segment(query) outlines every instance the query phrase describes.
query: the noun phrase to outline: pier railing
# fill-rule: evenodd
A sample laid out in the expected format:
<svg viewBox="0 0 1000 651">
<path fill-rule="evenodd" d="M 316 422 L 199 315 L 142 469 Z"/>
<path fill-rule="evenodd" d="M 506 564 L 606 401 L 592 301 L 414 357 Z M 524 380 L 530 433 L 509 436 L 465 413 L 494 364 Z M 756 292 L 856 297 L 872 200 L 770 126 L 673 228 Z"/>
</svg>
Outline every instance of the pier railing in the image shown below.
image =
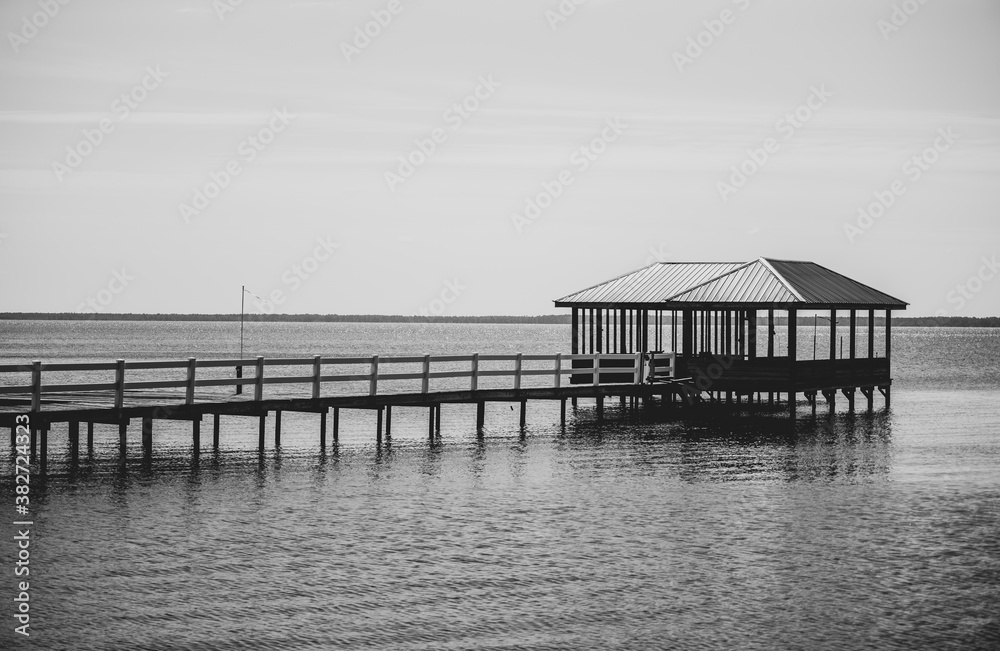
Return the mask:
<svg viewBox="0 0 1000 651">
<path fill-rule="evenodd" d="M 326 357 L 318 355 L 303 358 L 197 359 L 162 361 L 125 361 L 90 363 L 44 363 L 36 360 L 30 364 L 0 365 L 0 395 L 30 398 L 30 410 L 38 411 L 46 394 L 91 394 L 113 398 L 115 408 L 122 408 L 127 392 L 169 389 L 178 389 L 177 397 L 187 404 L 194 404 L 198 388 L 229 387 L 241 393 L 243 387 L 252 388 L 252 401 L 263 400 L 265 385 L 293 384 L 310 386 L 312 398 L 324 397 L 324 385 L 336 383 L 362 383 L 361 395 L 376 396 L 398 386 L 400 381 L 420 382 L 420 393 L 430 393 L 432 380 L 453 379 L 451 389 L 479 390 L 480 379 L 492 377 L 512 378 L 513 390 L 522 389 L 522 380 L 532 376 L 550 377 L 554 389 L 562 386 L 564 376 L 585 378 L 572 383 L 609 384 L 607 377 L 612 370 L 617 383 L 640 384 L 648 380 L 645 354 L 518 354 L 512 355 L 487 354 L 402 356 Z M 100 371 L 109 375 L 103 382 L 78 381 L 46 384 L 43 380 L 55 373 L 91 374 Z M 237 377 L 205 377 L 208 369 L 244 369 L 248 367 L 255 371 L 248 377 L 237 371 Z M 309 372 L 295 375 L 268 375 L 267 367 L 305 367 Z M 665 357 L 669 358 L 669 369 L 673 370 L 673 355 L 657 354 L 656 367 L 663 367 Z M 507 364 L 505 368 L 481 368 L 481 364 Z M 171 370 L 177 379 L 168 379 L 160 374 Z M 454 385 L 463 379 L 467 380 L 461 388 Z M 410 370 L 397 370 L 404 365 L 412 366 Z"/>
</svg>

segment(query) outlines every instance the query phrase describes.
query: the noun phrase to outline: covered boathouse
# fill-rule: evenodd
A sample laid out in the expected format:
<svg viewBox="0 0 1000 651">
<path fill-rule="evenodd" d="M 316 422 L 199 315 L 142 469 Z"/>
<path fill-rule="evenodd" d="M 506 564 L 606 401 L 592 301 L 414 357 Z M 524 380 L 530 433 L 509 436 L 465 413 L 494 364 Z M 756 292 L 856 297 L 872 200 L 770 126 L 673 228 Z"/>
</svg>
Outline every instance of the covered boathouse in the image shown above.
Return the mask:
<svg viewBox="0 0 1000 651">
<path fill-rule="evenodd" d="M 761 258 L 747 262 L 660 262 L 555 300 L 555 306 L 572 308 L 572 353 L 646 353 L 652 369 L 646 381 L 667 381 L 677 385 L 678 393 L 692 399 L 739 403 L 742 395 L 772 403 L 784 393 L 794 416 L 797 393 L 802 393 L 815 409 L 817 393 L 822 393 L 833 409 L 837 392 L 843 392 L 852 411 L 857 388 L 866 396 L 870 411 L 876 387 L 883 395 L 887 408 L 890 402 L 891 311 L 906 309 L 907 303 L 815 263 Z M 605 372 L 602 363 L 600 382 L 622 381 L 614 371 Z M 829 335 L 817 351 L 819 323 Z M 657 358 L 671 372 L 658 374 Z M 576 360 L 574 366 L 587 366 L 588 360 Z M 586 377 L 574 376 L 574 382 L 586 382 Z M 802 312 L 812 312 L 805 325 Z M 875 312 L 884 317 L 879 328 Z"/>
</svg>

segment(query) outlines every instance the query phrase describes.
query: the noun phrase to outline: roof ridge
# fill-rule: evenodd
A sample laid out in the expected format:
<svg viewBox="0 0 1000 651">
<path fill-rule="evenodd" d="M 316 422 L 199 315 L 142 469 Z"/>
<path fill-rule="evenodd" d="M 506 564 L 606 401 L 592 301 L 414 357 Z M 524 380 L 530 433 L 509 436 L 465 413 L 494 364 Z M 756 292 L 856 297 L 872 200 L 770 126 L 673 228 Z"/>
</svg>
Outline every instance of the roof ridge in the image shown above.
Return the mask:
<svg viewBox="0 0 1000 651">
<path fill-rule="evenodd" d="M 788 280 L 773 267 L 767 258 L 762 257 L 757 259 L 781 282 L 785 289 L 801 302 L 806 302 L 804 298 L 792 285 Z M 791 261 L 779 261 L 782 262 L 793 262 Z"/>
<path fill-rule="evenodd" d="M 725 276 L 736 272 L 746 268 L 756 262 L 758 260 L 754 260 L 744 263 L 738 263 L 740 266 L 722 273 L 703 282 L 689 287 L 673 295 L 663 299 L 663 302 L 671 301 L 682 295 L 709 284 Z"/>
</svg>

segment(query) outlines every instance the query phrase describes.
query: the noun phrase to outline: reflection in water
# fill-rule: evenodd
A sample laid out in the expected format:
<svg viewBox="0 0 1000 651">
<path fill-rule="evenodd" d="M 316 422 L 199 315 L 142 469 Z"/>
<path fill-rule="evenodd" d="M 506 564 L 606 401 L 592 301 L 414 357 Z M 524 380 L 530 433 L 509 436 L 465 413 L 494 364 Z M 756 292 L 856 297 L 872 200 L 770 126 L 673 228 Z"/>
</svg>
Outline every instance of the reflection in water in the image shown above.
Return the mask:
<svg viewBox="0 0 1000 651">
<path fill-rule="evenodd" d="M 56 647 L 70 648 L 83 635 L 98 648 L 147 648 L 133 642 L 151 629 L 190 648 L 236 649 L 252 638 L 264 646 L 377 649 L 510 647 L 539 648 L 856 648 L 859 630 L 870 648 L 977 646 L 997 625 L 987 605 L 1000 599 L 997 492 L 953 472 L 946 491 L 904 479 L 928 454 L 928 444 L 890 413 L 801 415 L 794 424 L 782 415 L 690 416 L 673 422 L 609 408 L 600 425 L 582 408 L 566 427 L 497 425 L 481 439 L 473 432 L 447 432 L 428 442 L 422 418 L 410 437 L 399 418 L 399 435 L 377 447 L 371 439 L 317 449 L 314 427 L 299 433 L 290 422 L 282 450 L 258 456 L 255 438 L 192 463 L 189 445 L 162 443 L 148 466 L 136 455 L 120 470 L 111 452 L 77 464 L 55 452 L 50 477 L 38 485 L 37 520 L 45 530 L 36 547 L 47 577 L 38 604 Z M 948 459 L 975 460 L 938 439 L 934 470 L 939 474 Z M 978 439 L 985 465 L 995 451 Z"/>
</svg>

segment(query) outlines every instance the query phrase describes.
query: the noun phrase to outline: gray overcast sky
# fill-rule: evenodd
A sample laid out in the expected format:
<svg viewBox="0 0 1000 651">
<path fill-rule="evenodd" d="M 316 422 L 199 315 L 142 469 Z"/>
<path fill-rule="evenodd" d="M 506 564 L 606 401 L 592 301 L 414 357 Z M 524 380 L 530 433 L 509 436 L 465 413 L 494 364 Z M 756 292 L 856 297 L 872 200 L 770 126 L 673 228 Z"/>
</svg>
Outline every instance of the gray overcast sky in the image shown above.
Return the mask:
<svg viewBox="0 0 1000 651">
<path fill-rule="evenodd" d="M 240 286 L 278 303 L 261 307 L 249 296 L 248 311 L 341 313 L 538 314 L 556 312 L 550 300 L 658 260 L 748 260 L 761 256 L 815 261 L 912 303 L 908 314 L 1000 315 L 998 200 L 1000 191 L 1000 4 L 993 0 L 680 1 L 626 0 L 524 0 L 274 1 L 268 0 L 76 1 L 5 0 L 0 12 L 0 240 L 0 311 L 77 311 L 89 304 L 114 312 L 238 312 Z"/>
</svg>

